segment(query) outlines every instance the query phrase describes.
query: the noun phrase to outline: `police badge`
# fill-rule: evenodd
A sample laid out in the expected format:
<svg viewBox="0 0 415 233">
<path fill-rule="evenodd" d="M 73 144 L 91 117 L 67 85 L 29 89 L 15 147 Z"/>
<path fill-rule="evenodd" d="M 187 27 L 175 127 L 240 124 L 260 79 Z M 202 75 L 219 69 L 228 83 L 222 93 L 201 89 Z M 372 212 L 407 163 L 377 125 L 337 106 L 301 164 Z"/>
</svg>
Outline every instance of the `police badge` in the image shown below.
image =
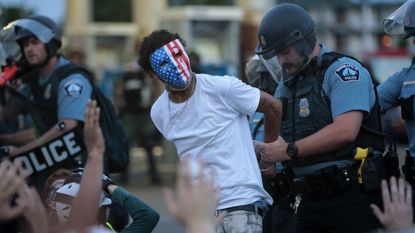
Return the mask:
<svg viewBox="0 0 415 233">
<path fill-rule="evenodd" d="M 310 115 L 309 103 L 307 98 L 301 98 L 299 104 L 299 115 L 304 118 Z"/>
</svg>

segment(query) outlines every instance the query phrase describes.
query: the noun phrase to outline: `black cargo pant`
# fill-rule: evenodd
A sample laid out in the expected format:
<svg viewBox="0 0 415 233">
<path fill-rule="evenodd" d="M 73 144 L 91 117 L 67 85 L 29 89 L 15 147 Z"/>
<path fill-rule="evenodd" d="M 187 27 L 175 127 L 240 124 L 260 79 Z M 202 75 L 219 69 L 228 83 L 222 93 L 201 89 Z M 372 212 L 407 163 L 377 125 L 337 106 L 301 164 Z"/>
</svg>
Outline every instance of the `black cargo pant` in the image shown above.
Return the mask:
<svg viewBox="0 0 415 233">
<path fill-rule="evenodd" d="M 297 210 L 296 233 L 323 233 L 327 232 L 334 233 L 352 233 L 368 232 L 372 230 L 380 228 L 381 224 L 371 210 L 369 205 L 373 203 L 381 207 L 382 202 L 380 189 L 377 191 L 365 192 L 361 185 L 354 181 L 348 185 L 344 192 L 335 195 L 331 197 L 326 197 L 316 198 L 315 195 L 312 199 L 307 194 L 303 194 Z"/>
</svg>

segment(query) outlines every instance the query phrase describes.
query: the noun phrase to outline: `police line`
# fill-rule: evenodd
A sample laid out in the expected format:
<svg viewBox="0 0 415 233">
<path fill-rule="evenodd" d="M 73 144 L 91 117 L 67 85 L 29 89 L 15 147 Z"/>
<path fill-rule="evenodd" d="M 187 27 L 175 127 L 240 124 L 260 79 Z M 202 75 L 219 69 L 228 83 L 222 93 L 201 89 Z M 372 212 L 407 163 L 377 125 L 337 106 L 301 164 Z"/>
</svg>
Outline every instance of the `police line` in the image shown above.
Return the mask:
<svg viewBox="0 0 415 233">
<path fill-rule="evenodd" d="M 30 176 L 48 171 L 55 170 L 60 167 L 67 162 L 71 160 L 73 161 L 80 154 L 85 151 L 85 145 L 83 142 L 83 138 L 78 130 L 74 129 L 46 143 L 29 151 L 24 152 L 10 159 L 16 164 L 19 162 L 21 162 L 23 166 L 28 172 Z"/>
</svg>

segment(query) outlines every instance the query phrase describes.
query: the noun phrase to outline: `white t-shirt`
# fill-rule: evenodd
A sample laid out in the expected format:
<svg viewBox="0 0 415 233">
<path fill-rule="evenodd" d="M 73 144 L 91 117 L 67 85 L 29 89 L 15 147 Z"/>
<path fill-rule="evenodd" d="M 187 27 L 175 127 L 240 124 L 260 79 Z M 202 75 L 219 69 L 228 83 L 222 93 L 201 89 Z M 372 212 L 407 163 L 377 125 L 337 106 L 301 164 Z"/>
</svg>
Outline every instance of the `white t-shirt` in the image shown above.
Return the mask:
<svg viewBox="0 0 415 233">
<path fill-rule="evenodd" d="M 217 209 L 221 209 L 248 204 L 261 200 L 271 204 L 272 200 L 263 188 L 262 181 L 254 150 L 247 117 L 255 112 L 259 103 L 260 95 L 259 90 L 245 84 L 235 77 L 227 76 L 214 76 L 203 74 L 196 74 L 197 80 L 194 93 L 187 101 L 180 103 L 175 103 L 169 100 L 168 94 L 165 90 L 151 108 L 151 117 L 155 125 L 166 139 L 174 142 L 180 158 L 196 158 L 203 161 L 208 169 L 213 169 L 216 175 L 216 183 L 221 189 L 220 201 Z"/>
</svg>

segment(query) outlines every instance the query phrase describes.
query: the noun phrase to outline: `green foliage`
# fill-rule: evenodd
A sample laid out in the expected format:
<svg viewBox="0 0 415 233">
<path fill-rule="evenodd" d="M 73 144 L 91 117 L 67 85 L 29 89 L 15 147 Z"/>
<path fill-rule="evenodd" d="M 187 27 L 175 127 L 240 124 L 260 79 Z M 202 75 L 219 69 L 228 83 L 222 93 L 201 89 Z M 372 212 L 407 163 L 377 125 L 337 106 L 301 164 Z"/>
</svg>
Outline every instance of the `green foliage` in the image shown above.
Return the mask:
<svg viewBox="0 0 415 233">
<path fill-rule="evenodd" d="M 11 7 L 1 7 L 1 12 L 0 23 L 1 25 L 5 25 L 8 23 L 23 17 L 28 16 L 33 14 L 33 11 L 31 10 L 26 11 L 19 7 L 13 7 L 15 6 Z"/>
</svg>

